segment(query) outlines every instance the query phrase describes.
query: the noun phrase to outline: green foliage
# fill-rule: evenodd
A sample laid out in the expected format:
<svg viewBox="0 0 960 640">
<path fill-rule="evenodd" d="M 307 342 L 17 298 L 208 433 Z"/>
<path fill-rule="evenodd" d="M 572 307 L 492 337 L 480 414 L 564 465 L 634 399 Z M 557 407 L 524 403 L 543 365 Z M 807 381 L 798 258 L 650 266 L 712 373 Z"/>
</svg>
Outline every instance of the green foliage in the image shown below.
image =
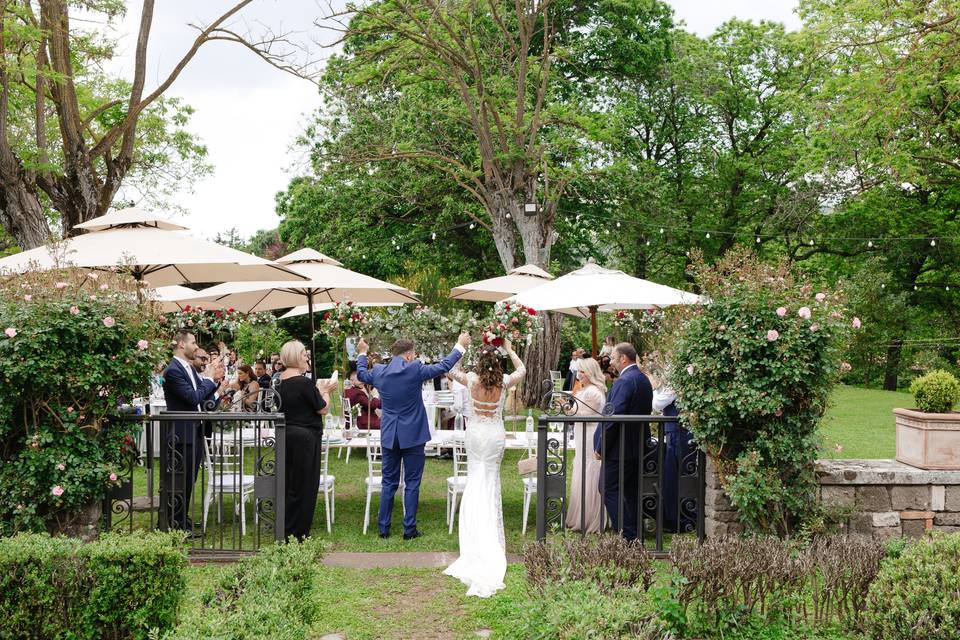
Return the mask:
<svg viewBox="0 0 960 640">
<path fill-rule="evenodd" d="M 259 360 L 268 360 L 270 354 L 275 352 L 279 353 L 283 344 L 292 338 L 285 331 L 277 326 L 276 318 L 271 313 L 250 315 L 244 322 L 239 324 L 233 334 L 230 346 L 236 350 L 238 355 L 246 363 L 253 363 Z"/>
<path fill-rule="evenodd" d="M 931 413 L 949 413 L 960 399 L 960 383 L 954 375 L 942 370 L 935 370 L 913 381 L 909 390 L 914 396 L 917 406 L 921 411 Z"/>
<path fill-rule="evenodd" d="M 813 515 L 815 483 L 813 464 L 817 454 L 817 426 L 825 410 L 828 396 L 841 368 L 840 355 L 848 325 L 860 326 L 859 319 L 848 320 L 841 294 L 815 291 L 810 284 L 796 279 L 787 264 L 770 267 L 745 250 L 729 253 L 713 269 L 698 263 L 698 283 L 711 302 L 694 310 L 677 343 L 671 380 L 682 405 L 682 418 L 705 450 L 719 461 L 724 486 L 746 525 L 754 532 L 788 534 Z"/>
<path fill-rule="evenodd" d="M 85 640 L 146 638 L 173 625 L 184 589 L 184 570 L 187 563 L 179 534 L 137 534 L 128 535 L 106 534 L 97 542 L 85 544 L 70 538 L 52 538 L 46 535 L 26 534 L 0 540 L 0 638 L 20 638 Z"/>
<path fill-rule="evenodd" d="M 906 640 L 920 638 L 927 640 L 946 640 L 955 638 L 960 624 L 960 598 L 956 597 L 960 589 L 960 535 L 945 535 L 935 534 L 906 547 L 884 562 L 879 574 L 870 589 L 865 618 L 867 628 L 873 637 L 888 640 Z"/>
<path fill-rule="evenodd" d="M 336 603 L 325 602 L 316 587 L 317 577 L 325 547 L 320 540 L 307 539 L 304 543 L 292 542 L 265 547 L 254 557 L 243 560 L 223 576 L 217 585 L 205 593 L 201 607 L 184 618 L 172 632 L 164 636 L 166 640 L 203 638 L 229 640 L 252 640 L 266 638 L 281 640 L 298 640 L 312 636 L 311 626 L 316 620 L 322 607 L 336 606 Z"/>
<path fill-rule="evenodd" d="M 379 313 L 370 314 L 367 339 L 375 351 L 388 352 L 394 341 L 402 337 L 413 340 L 419 352 L 428 357 L 444 356 L 448 353 L 462 331 L 476 331 L 480 325 L 479 321 L 467 312 L 460 310 L 444 314 L 430 307 L 407 305 L 385 309 Z"/>
<path fill-rule="evenodd" d="M 135 282 L 107 273 L 50 272 L 7 279 L 0 291 L 0 326 L 5 332 L 0 338 L 0 490 L 0 535 L 24 531 L 60 530 L 69 527 L 83 508 L 100 501 L 111 487 L 117 486 L 120 472 L 135 452 L 129 427 L 117 420 L 120 405 L 147 394 L 149 377 L 166 352 L 156 315 L 135 303 Z"/>
</svg>

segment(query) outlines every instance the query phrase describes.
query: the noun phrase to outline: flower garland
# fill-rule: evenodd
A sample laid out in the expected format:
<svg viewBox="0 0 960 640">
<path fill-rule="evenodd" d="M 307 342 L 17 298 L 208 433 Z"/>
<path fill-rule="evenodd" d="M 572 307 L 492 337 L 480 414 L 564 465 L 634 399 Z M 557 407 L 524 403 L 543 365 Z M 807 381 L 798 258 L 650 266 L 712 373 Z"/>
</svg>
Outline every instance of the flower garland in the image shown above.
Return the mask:
<svg viewBox="0 0 960 640">
<path fill-rule="evenodd" d="M 659 309 L 647 309 L 638 311 L 618 310 L 613 314 L 612 325 L 626 336 L 654 334 L 658 333 L 662 327 L 665 316 L 664 311 Z"/>
<path fill-rule="evenodd" d="M 535 334 L 542 330 L 542 321 L 535 310 L 524 305 L 516 303 L 499 302 L 494 306 L 493 317 L 484 329 L 483 334 L 483 343 L 498 347 L 502 346 L 506 338 L 514 342 L 530 344 Z"/>
<path fill-rule="evenodd" d="M 342 338 L 348 336 L 361 336 L 370 322 L 366 313 L 359 307 L 355 306 L 354 301 L 347 300 L 336 302 L 333 309 L 323 314 L 323 323 L 318 332 L 332 338 Z"/>
</svg>

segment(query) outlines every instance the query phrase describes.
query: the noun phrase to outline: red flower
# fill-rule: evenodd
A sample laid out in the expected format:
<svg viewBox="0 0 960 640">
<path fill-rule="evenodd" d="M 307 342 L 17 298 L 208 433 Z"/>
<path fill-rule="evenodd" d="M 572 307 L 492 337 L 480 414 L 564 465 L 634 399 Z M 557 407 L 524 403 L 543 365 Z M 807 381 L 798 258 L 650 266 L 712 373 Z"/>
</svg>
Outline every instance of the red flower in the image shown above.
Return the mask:
<svg viewBox="0 0 960 640">
<path fill-rule="evenodd" d="M 220 318 L 223 315 L 221 311 L 217 310 L 215 313 L 216 317 Z"/>
<path fill-rule="evenodd" d="M 621 310 L 618 310 L 617 313 L 617 317 L 621 319 L 625 317 L 625 312 Z"/>
<path fill-rule="evenodd" d="M 535 316 L 537 315 L 537 312 L 532 308 L 528 308 L 527 310 L 530 316 Z"/>
<path fill-rule="evenodd" d="M 327 313 L 324 313 L 323 318 L 324 321 L 328 321 L 330 317 L 330 313 L 329 312 L 325 312 Z"/>
<path fill-rule="evenodd" d="M 346 302 L 347 306 L 352 306 L 353 304 L 353 302 L 352 301 L 348 301 Z"/>
<path fill-rule="evenodd" d="M 504 308 L 505 310 L 506 311 L 510 311 L 511 307 L 509 304 L 506 304 Z"/>
<path fill-rule="evenodd" d="M 235 311 L 235 309 L 233 308 L 228 308 L 227 312 L 230 313 L 234 313 Z"/>
<path fill-rule="evenodd" d="M 184 312 L 188 312 L 191 310 L 191 306 L 189 305 L 185 305 L 183 309 Z"/>
</svg>

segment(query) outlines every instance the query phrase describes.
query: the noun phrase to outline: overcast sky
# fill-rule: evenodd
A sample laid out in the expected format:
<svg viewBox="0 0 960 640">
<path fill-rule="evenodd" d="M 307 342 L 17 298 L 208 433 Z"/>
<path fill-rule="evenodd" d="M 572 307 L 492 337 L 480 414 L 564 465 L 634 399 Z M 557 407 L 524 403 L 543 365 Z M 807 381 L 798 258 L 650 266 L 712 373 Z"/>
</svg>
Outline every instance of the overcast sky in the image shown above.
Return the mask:
<svg viewBox="0 0 960 640">
<path fill-rule="evenodd" d="M 276 70 L 235 44 L 214 42 L 204 46 L 167 94 L 178 96 L 196 109 L 190 128 L 209 149 L 208 161 L 214 168 L 213 175 L 194 185 L 193 192 L 184 191 L 175 195 L 174 202 L 189 213 L 178 221 L 206 238 L 233 227 L 246 237 L 259 229 L 276 227 L 278 219 L 274 212 L 274 195 L 285 188 L 291 176 L 303 171 L 305 159 L 291 146 L 312 112 L 320 106 L 315 86 Z M 228 0 L 167 0 L 157 4 L 148 59 L 148 91 L 164 78 L 190 45 L 197 33 L 187 25 L 192 22 L 207 22 L 233 3 Z M 699 35 L 709 35 L 718 25 L 732 17 L 781 21 L 791 29 L 799 28 L 795 0 L 669 0 L 678 18 Z M 313 0 L 255 0 L 242 14 L 253 29 L 260 22 L 275 30 L 296 29 L 319 35 L 310 24 L 320 11 Z M 118 34 L 121 54 L 113 71 L 129 74 L 141 1 L 128 1 L 128 15 Z M 233 25 L 242 28 L 243 22 L 235 21 Z"/>
</svg>

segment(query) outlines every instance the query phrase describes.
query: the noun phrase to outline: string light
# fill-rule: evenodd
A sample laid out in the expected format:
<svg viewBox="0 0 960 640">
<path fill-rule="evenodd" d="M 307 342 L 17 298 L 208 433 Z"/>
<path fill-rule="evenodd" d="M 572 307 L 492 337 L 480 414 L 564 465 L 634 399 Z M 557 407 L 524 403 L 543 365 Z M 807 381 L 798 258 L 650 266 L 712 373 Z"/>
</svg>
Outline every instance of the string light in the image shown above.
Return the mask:
<svg viewBox="0 0 960 640">
<path fill-rule="evenodd" d="M 755 241 L 757 244 L 761 243 L 761 239 L 760 236 L 756 236 Z"/>
<path fill-rule="evenodd" d="M 511 219 L 512 217 L 510 212 L 507 212 L 505 215 L 506 219 Z"/>
<path fill-rule="evenodd" d="M 710 239 L 711 235 L 710 232 L 707 232 L 705 236 L 707 238 L 705 239 Z"/>
<path fill-rule="evenodd" d="M 664 228 L 661 227 L 659 230 L 659 232 L 661 235 L 664 234 Z"/>
<path fill-rule="evenodd" d="M 808 244 L 810 245 L 808 246 L 813 246 L 815 245 L 815 241 L 812 239 L 810 239 Z"/>
<path fill-rule="evenodd" d="M 868 242 L 868 248 L 873 248 L 874 245 L 872 240 Z"/>
<path fill-rule="evenodd" d="M 616 227 L 619 228 L 621 227 L 621 225 L 620 221 L 617 221 L 616 223 Z"/>
<path fill-rule="evenodd" d="M 930 242 L 930 246 L 932 247 L 936 246 L 936 241 L 935 239 L 931 239 Z"/>
<path fill-rule="evenodd" d="M 475 228 L 475 224 L 470 222 L 469 229 L 473 230 Z"/>
<path fill-rule="evenodd" d="M 436 232 L 433 232 L 431 235 L 431 239 L 434 240 L 436 240 L 437 236 Z"/>
</svg>

